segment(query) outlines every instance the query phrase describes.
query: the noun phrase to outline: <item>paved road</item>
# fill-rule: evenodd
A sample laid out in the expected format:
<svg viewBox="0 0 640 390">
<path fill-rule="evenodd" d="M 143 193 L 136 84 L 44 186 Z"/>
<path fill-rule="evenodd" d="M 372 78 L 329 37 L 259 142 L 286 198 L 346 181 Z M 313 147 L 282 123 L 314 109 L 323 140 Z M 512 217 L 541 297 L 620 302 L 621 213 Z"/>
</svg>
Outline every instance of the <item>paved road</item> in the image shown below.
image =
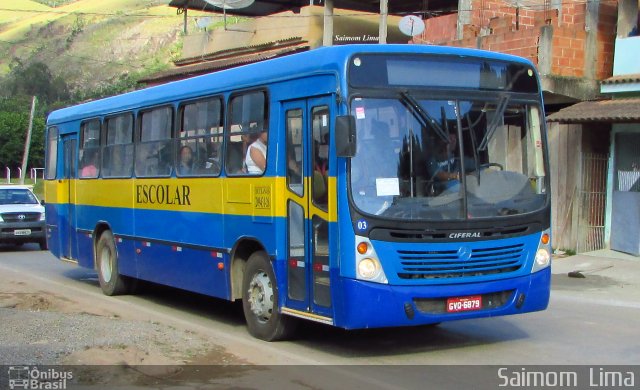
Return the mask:
<svg viewBox="0 0 640 390">
<path fill-rule="evenodd" d="M 640 266 L 624 262 L 623 275 L 612 273 L 613 266 L 609 267 L 605 276 L 595 267 L 587 271 L 584 279 L 568 278 L 565 269 L 585 264 L 570 260 L 557 261 L 560 271 L 554 274 L 554 288 L 549 309 L 543 312 L 515 316 L 446 323 L 434 328 L 412 328 L 354 331 L 349 332 L 306 322 L 295 341 L 267 343 L 253 339 L 245 330 L 241 307 L 236 304 L 158 286 L 144 289 L 142 294 L 136 296 L 106 297 L 101 294 L 95 272 L 57 261 L 50 253 L 38 251 L 36 247 L 27 245 L 21 248 L 0 247 L 0 273 L 15 280 L 23 280 L 38 286 L 39 290 L 54 291 L 58 294 L 118 313 L 124 317 L 147 318 L 200 333 L 248 363 L 262 365 L 330 365 L 334 367 L 345 365 L 433 365 L 437 364 L 474 365 L 595 365 L 640 364 L 640 348 L 637 342 L 637 320 L 640 316 L 640 287 L 631 273 L 640 271 Z M 420 384 L 423 380 L 418 372 L 394 373 L 392 367 L 380 367 L 357 375 L 358 367 L 351 370 L 338 369 L 357 383 L 371 382 L 382 388 L 394 388 L 399 374 L 410 383 Z M 326 381 L 327 375 L 321 372 L 314 374 Z M 465 383 L 459 381 L 452 389 Z"/>
</svg>

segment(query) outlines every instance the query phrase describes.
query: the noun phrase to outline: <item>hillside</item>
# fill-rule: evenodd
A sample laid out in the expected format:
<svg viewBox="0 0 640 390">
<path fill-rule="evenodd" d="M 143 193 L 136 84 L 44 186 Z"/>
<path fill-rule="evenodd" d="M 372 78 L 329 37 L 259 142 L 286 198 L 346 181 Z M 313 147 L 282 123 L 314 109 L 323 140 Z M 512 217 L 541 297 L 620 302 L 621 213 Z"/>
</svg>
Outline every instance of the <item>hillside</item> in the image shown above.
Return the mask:
<svg viewBox="0 0 640 390">
<path fill-rule="evenodd" d="M 167 6 L 169 0 L 15 0 L 3 2 L 0 6 L 0 77 L 7 76 L 11 63 L 17 59 L 24 63 L 39 61 L 47 64 L 54 75 L 62 76 L 73 90 L 93 89 L 114 83 L 127 76 L 137 78 L 166 68 L 180 55 L 183 24 L 183 17 L 176 14 L 176 9 Z M 189 16 L 199 16 L 190 12 Z"/>
</svg>

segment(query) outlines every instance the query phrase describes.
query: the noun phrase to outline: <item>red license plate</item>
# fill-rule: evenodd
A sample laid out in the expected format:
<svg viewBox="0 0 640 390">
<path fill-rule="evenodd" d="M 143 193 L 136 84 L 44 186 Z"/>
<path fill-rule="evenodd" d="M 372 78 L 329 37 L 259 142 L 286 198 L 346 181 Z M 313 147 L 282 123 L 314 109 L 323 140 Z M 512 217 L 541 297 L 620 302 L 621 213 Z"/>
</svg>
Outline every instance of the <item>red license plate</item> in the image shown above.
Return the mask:
<svg viewBox="0 0 640 390">
<path fill-rule="evenodd" d="M 471 311 L 478 310 L 482 309 L 482 297 L 478 295 L 478 296 L 459 297 L 451 298 L 447 299 L 447 312 L 452 313 L 466 311 Z"/>
</svg>

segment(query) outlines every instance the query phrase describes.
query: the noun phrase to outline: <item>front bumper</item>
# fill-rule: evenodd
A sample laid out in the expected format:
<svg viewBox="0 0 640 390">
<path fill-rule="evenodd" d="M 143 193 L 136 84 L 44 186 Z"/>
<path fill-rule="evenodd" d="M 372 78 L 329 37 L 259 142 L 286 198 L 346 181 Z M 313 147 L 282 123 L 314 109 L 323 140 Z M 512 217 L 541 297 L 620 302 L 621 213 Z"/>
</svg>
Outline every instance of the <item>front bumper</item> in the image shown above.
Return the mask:
<svg viewBox="0 0 640 390">
<path fill-rule="evenodd" d="M 45 221 L 39 221 L 35 222 L 0 222 L 0 243 L 13 243 L 41 242 L 46 239 L 46 226 Z M 17 230 L 19 234 L 15 234 Z M 26 234 L 27 230 L 30 233 Z"/>
<path fill-rule="evenodd" d="M 394 286 L 360 281 L 352 279 L 343 279 L 344 296 L 336 306 L 335 325 L 349 329 L 423 325 L 455 320 L 517 314 L 543 310 L 547 307 L 550 294 L 551 268 L 547 267 L 543 270 L 529 275 L 497 281 L 454 285 L 414 286 Z M 492 304 L 484 304 L 481 310 L 448 313 L 440 308 L 448 298 L 474 296 L 481 295 L 484 301 Z"/>
</svg>

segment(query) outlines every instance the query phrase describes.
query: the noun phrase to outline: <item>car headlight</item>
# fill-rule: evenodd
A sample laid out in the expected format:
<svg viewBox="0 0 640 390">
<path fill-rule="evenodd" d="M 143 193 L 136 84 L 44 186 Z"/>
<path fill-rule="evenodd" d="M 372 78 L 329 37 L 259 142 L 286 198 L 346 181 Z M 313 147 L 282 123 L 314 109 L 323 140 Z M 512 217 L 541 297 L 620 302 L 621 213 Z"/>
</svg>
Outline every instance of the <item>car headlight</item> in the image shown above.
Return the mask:
<svg viewBox="0 0 640 390">
<path fill-rule="evenodd" d="M 536 272 L 541 270 L 551 265 L 551 245 L 550 232 L 548 229 L 544 231 L 543 230 L 540 240 L 535 256 L 531 272 Z"/>
<path fill-rule="evenodd" d="M 44 212 L 40 214 L 40 219 L 38 220 L 42 221 L 45 221 L 46 219 L 45 214 Z"/>
</svg>

